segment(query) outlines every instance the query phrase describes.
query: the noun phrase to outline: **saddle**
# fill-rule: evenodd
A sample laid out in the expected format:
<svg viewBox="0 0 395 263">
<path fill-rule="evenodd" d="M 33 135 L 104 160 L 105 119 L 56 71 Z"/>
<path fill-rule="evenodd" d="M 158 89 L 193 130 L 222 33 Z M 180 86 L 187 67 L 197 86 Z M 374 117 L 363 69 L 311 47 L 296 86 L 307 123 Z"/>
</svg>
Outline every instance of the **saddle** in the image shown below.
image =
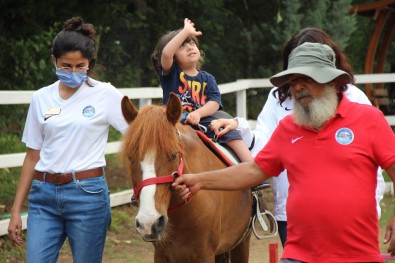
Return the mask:
<svg viewBox="0 0 395 263">
<path fill-rule="evenodd" d="M 200 138 L 205 145 L 220 159 L 228 166 L 231 166 L 240 163 L 240 160 L 233 151 L 229 147 L 224 144 L 221 144 L 217 142 L 215 142 L 204 133 L 200 130 L 196 130 L 197 133 Z"/>
</svg>

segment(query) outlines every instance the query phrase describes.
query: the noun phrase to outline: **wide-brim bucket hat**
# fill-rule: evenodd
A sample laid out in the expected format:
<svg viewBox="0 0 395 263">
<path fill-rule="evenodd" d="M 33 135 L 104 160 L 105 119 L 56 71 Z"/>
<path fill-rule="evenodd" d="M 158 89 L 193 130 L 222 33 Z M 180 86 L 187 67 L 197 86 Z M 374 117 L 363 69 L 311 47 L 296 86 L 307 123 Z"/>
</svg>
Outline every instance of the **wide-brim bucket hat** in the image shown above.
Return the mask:
<svg viewBox="0 0 395 263">
<path fill-rule="evenodd" d="M 270 80 L 274 86 L 279 87 L 289 82 L 289 79 L 292 74 L 300 74 L 305 75 L 322 84 L 330 82 L 335 79 L 340 86 L 350 83 L 351 79 L 350 75 L 346 72 L 336 68 L 336 57 L 334 52 L 328 45 L 317 43 L 306 42 L 294 49 L 290 54 L 288 60 L 288 68 L 285 70 L 271 77 Z"/>
</svg>

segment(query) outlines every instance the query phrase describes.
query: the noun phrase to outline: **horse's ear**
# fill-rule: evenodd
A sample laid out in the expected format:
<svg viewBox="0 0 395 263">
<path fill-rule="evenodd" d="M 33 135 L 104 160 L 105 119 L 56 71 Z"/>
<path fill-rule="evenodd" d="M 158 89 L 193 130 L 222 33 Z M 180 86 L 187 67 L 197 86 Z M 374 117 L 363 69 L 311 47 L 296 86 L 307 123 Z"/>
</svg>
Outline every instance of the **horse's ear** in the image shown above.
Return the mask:
<svg viewBox="0 0 395 263">
<path fill-rule="evenodd" d="M 171 92 L 169 100 L 167 104 L 166 113 L 168 121 L 169 121 L 174 124 L 175 124 L 180 121 L 181 116 L 182 112 L 182 107 L 181 102 L 177 94 Z"/>
<path fill-rule="evenodd" d="M 138 111 L 136 107 L 134 105 L 129 99 L 128 96 L 124 96 L 122 99 L 121 106 L 123 115 L 125 119 L 129 124 L 134 121 L 138 113 Z"/>
</svg>

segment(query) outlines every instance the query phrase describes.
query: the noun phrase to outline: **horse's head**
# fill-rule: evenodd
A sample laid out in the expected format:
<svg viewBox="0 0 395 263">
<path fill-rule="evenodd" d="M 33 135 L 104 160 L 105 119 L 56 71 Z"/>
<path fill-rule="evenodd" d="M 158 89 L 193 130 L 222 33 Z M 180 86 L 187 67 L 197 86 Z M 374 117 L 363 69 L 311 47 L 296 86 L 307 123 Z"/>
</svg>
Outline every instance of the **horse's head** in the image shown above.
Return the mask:
<svg viewBox="0 0 395 263">
<path fill-rule="evenodd" d="M 122 111 L 126 120 L 130 125 L 128 131 L 124 134 L 123 143 L 121 151 L 121 157 L 128 169 L 130 174 L 135 197 L 138 201 L 139 205 L 139 210 L 135 220 L 136 228 L 145 241 L 158 241 L 162 239 L 166 236 L 165 231 L 168 219 L 167 213 L 171 200 L 171 185 L 173 173 L 178 171 L 181 163 L 181 147 L 179 135 L 176 126 L 179 122 L 181 117 L 182 111 L 181 103 L 177 95 L 171 93 L 167 106 L 152 105 L 146 106 L 139 110 L 134 106 L 126 96 L 122 99 Z"/>
</svg>

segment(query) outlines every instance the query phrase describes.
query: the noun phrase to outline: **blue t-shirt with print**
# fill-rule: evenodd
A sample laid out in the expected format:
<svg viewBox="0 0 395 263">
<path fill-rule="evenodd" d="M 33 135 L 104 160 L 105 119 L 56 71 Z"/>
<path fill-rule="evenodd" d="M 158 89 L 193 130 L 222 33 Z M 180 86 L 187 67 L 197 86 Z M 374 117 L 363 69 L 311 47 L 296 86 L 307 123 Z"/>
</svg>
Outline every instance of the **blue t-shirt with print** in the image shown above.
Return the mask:
<svg viewBox="0 0 395 263">
<path fill-rule="evenodd" d="M 209 101 L 216 101 L 219 105 L 219 110 L 223 109 L 220 92 L 214 76 L 205 71 L 201 71 L 195 76 L 191 76 L 187 75 L 174 63 L 168 74 L 160 74 L 160 83 L 163 90 L 163 105 L 168 103 L 170 91 L 178 95 L 183 105 L 190 105 L 192 111 L 201 107 Z M 200 124 L 206 127 L 207 130 L 206 135 L 212 139 L 214 136 L 214 132 L 208 127 L 211 123 L 217 117 L 213 116 L 208 116 L 200 119 Z M 231 130 L 218 139 L 218 142 L 225 143 L 231 140 L 237 139 L 241 140 L 240 134 L 235 130 Z"/>
<path fill-rule="evenodd" d="M 183 104 L 188 103 L 195 109 L 197 109 L 201 107 L 209 101 L 214 101 L 218 103 L 220 107 L 219 109 L 223 108 L 221 101 L 221 95 L 217 84 L 215 79 L 212 75 L 205 71 L 201 71 L 195 76 L 190 76 L 186 74 L 179 68 L 177 64 L 173 64 L 173 65 L 169 73 L 165 75 L 161 73 L 160 79 L 160 83 L 163 90 L 163 104 L 167 104 L 169 97 L 170 92 L 177 94 Z"/>
</svg>

